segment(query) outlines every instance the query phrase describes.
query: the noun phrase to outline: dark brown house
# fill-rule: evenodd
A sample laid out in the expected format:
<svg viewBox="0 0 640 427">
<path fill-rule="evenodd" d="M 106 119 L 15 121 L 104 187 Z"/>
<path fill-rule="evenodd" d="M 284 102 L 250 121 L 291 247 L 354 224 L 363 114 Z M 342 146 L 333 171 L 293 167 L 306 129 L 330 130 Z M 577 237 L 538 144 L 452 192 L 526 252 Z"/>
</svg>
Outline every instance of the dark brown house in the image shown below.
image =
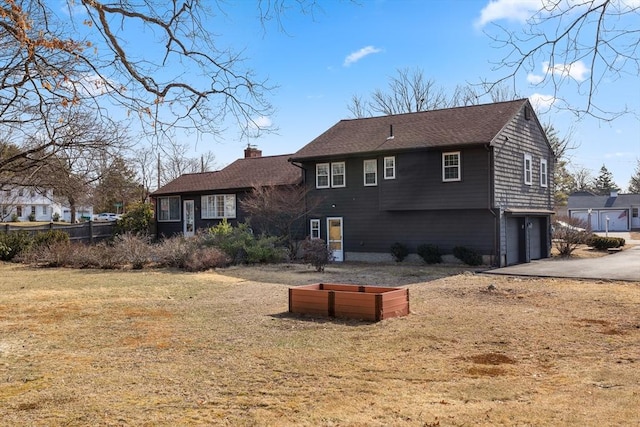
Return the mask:
<svg viewBox="0 0 640 427">
<path fill-rule="evenodd" d="M 250 147 L 245 150 L 245 157 L 236 161 L 219 171 L 188 174 L 183 175 L 160 188 L 151 195 L 155 202 L 157 230 L 157 236 L 169 236 L 179 234 L 187 236 L 193 235 L 196 230 L 213 227 L 225 219 L 234 226 L 246 220 L 246 215 L 243 211 L 240 202 L 255 186 L 266 185 L 295 185 L 301 183 L 302 178 L 301 169 L 287 161 L 292 155 L 269 156 L 261 157 L 261 151 Z"/>
<path fill-rule="evenodd" d="M 404 244 L 414 253 L 419 244 L 435 244 L 445 253 L 450 253 L 456 245 L 478 250 L 490 264 L 502 266 L 548 257 L 550 252 L 550 219 L 553 212 L 553 173 L 555 158 L 545 134 L 528 100 L 522 100 L 405 114 L 340 121 L 293 155 L 290 161 L 304 170 L 304 181 L 311 197 L 320 197 L 320 205 L 308 219 L 308 235 L 327 240 L 337 260 L 390 260 L 390 246 L 396 242 Z"/>
</svg>

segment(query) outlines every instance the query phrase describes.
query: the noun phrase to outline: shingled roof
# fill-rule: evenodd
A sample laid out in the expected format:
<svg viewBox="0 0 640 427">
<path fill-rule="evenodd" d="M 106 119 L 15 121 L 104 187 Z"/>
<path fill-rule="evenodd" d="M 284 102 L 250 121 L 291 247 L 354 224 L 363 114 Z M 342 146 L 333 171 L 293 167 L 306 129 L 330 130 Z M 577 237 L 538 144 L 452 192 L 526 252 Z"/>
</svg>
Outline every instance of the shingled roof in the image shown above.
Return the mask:
<svg viewBox="0 0 640 427">
<path fill-rule="evenodd" d="M 152 196 L 185 193 L 245 189 L 249 189 L 256 185 L 293 185 L 301 182 L 301 170 L 287 161 L 291 154 L 287 155 L 271 156 L 238 159 L 220 171 L 199 173 L 185 174 L 170 182 L 153 193 Z"/>
<path fill-rule="evenodd" d="M 312 141 L 292 156 L 292 161 L 303 161 L 307 159 L 365 153 L 406 150 L 410 149 L 468 145 L 490 143 L 500 132 L 509 121 L 514 118 L 523 106 L 529 102 L 526 98 L 512 101 L 403 114 L 358 119 L 342 120 Z"/>
</svg>

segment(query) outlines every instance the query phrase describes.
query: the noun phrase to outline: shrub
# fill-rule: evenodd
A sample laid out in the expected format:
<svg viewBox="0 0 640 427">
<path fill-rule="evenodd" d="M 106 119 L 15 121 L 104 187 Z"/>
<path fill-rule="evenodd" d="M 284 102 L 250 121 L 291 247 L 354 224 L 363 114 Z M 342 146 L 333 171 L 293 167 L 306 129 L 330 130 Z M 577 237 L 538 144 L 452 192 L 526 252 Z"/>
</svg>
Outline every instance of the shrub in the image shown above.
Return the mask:
<svg viewBox="0 0 640 427">
<path fill-rule="evenodd" d="M 396 262 L 401 262 L 408 256 L 409 252 L 407 246 L 401 243 L 397 242 L 391 245 L 390 250 L 390 251 L 393 257 Z"/>
<path fill-rule="evenodd" d="M 442 254 L 438 246 L 430 244 L 422 244 L 418 246 L 417 251 L 418 255 L 423 259 L 425 263 L 430 264 L 442 263 Z"/>
<path fill-rule="evenodd" d="M 453 255 L 460 260 L 466 264 L 472 266 L 477 266 L 482 264 L 482 256 L 472 249 L 461 246 L 453 247 Z"/>
<path fill-rule="evenodd" d="M 203 271 L 211 269 L 225 267 L 229 265 L 231 261 L 227 254 L 216 248 L 212 247 L 201 247 L 189 253 L 185 260 L 183 268 L 188 271 Z"/>
<path fill-rule="evenodd" d="M 574 250 L 581 244 L 587 243 L 590 235 L 587 231 L 588 225 L 585 221 L 573 217 L 563 216 L 558 216 L 552 227 L 552 241 L 559 253 L 560 257 L 569 257 Z"/>
<path fill-rule="evenodd" d="M 615 248 L 622 247 L 626 244 L 625 239 L 621 238 L 611 237 L 605 237 L 594 235 L 588 240 L 587 244 L 597 250 L 606 250 L 610 248 Z"/>
<path fill-rule="evenodd" d="M 320 239 L 313 239 L 307 238 L 302 244 L 302 257 L 304 262 L 310 264 L 319 272 L 323 272 L 326 265 L 333 260 L 333 255 L 331 251 L 324 240 Z"/>
<path fill-rule="evenodd" d="M 116 230 L 116 234 L 122 234 L 129 233 L 143 235 L 151 234 L 154 214 L 153 213 L 152 205 L 147 203 L 136 203 L 129 207 L 127 213 L 123 214 L 121 219 L 117 221 Z"/>
<path fill-rule="evenodd" d="M 33 213 L 32 213 L 28 215 L 28 220 L 31 222 L 35 222 L 36 220 L 36 215 Z"/>
<path fill-rule="evenodd" d="M 27 231 L 17 231 L 16 232 L 4 233 L 0 233 L 0 244 L 4 245 L 5 249 L 0 254 L 3 261 L 11 261 L 20 253 L 29 249 L 33 243 L 33 239 Z"/>
<path fill-rule="evenodd" d="M 15 214 L 15 213 L 11 215 L 11 222 L 20 222 L 20 220 L 17 214 Z"/>
<path fill-rule="evenodd" d="M 52 221 L 55 222 L 59 222 L 60 218 L 60 216 L 57 212 L 52 215 Z"/>
<path fill-rule="evenodd" d="M 261 236 L 256 238 L 248 223 L 242 223 L 235 227 L 231 226 L 225 219 L 216 226 L 211 228 L 204 234 L 198 236 L 200 243 L 206 246 L 212 246 L 218 248 L 228 255 L 234 264 L 245 263 L 257 263 L 274 262 L 283 260 L 285 256 L 285 252 L 283 248 L 278 245 L 280 239 L 276 237 Z"/>
<path fill-rule="evenodd" d="M 142 269 L 144 265 L 150 263 L 152 259 L 152 248 L 147 237 L 129 233 L 116 236 L 111 248 L 115 258 L 123 264 L 130 264 L 133 269 Z"/>
<path fill-rule="evenodd" d="M 192 251 L 196 250 L 196 239 L 188 239 L 182 236 L 176 236 L 167 239 L 163 239 L 161 243 L 155 248 L 155 252 L 156 260 L 160 266 L 175 268 L 184 268 L 186 261 Z"/>
<path fill-rule="evenodd" d="M 56 243 L 68 243 L 70 239 L 68 233 L 61 230 L 50 230 L 48 231 L 39 233 L 34 236 L 33 241 L 33 246 L 49 246 Z"/>
<path fill-rule="evenodd" d="M 48 244 L 35 245 L 29 250 L 23 252 L 15 257 L 14 260 L 19 262 L 33 264 L 45 267 L 58 267 L 73 266 L 75 261 L 71 243 L 68 241 L 54 241 Z"/>
</svg>

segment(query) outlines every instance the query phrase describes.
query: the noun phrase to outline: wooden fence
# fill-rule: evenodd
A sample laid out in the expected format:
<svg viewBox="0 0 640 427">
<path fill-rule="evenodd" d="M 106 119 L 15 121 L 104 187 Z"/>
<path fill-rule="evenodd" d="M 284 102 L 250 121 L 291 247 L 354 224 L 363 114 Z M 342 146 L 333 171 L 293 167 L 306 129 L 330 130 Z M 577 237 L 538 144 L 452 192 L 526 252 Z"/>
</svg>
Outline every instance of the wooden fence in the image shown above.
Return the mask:
<svg viewBox="0 0 640 427">
<path fill-rule="evenodd" d="M 27 231 L 33 235 L 41 232 L 45 232 L 51 230 L 60 230 L 68 233 L 71 241 L 90 243 L 110 238 L 112 237 L 115 231 L 116 222 L 97 222 L 89 221 L 77 224 L 72 224 L 52 222 L 47 224 L 31 225 L 17 225 L 9 223 L 2 225 L 0 229 L 6 233 L 21 231 Z"/>
</svg>

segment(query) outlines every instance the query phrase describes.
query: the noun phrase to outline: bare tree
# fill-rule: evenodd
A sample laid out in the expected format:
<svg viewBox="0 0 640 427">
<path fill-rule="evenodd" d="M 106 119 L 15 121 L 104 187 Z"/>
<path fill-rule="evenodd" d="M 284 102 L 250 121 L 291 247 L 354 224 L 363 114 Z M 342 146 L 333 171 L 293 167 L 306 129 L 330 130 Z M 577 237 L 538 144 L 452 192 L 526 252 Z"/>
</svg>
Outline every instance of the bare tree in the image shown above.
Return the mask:
<svg viewBox="0 0 640 427">
<path fill-rule="evenodd" d="M 572 191 L 584 191 L 593 192 L 593 177 L 591 171 L 588 169 L 580 166 L 573 168 L 572 174 L 575 183 L 575 187 Z"/>
<path fill-rule="evenodd" d="M 590 236 L 588 231 L 589 225 L 584 221 L 574 217 L 559 216 L 554 224 L 552 236 L 554 245 L 562 257 L 570 257 L 574 250 L 578 248 L 581 244 L 586 244 Z"/>
<path fill-rule="evenodd" d="M 249 214 L 251 225 L 261 232 L 274 236 L 281 237 L 286 244 L 292 257 L 297 254 L 304 228 L 304 218 L 318 206 L 321 200 L 316 198 L 308 198 L 306 187 L 299 185 L 284 185 L 282 186 L 255 186 L 246 198 L 240 201 L 241 207 Z"/>
<path fill-rule="evenodd" d="M 216 167 L 215 156 L 210 150 L 198 156 L 189 156 L 190 146 L 185 143 L 172 143 L 169 147 L 162 149 L 160 156 L 160 176 L 161 186 L 173 180 L 186 173 L 195 173 L 211 171 Z"/>
<path fill-rule="evenodd" d="M 256 76 L 238 53 L 218 43 L 212 30 L 217 12 L 223 10 L 224 2 L 209 3 L 196 0 L 173 1 L 147 0 L 142 2 L 85 0 L 62 0 L 62 4 L 45 0 L 10 0 L 0 4 L 0 129 L 3 134 L 13 133 L 11 142 L 25 151 L 24 142 L 44 129 L 50 134 L 57 123 L 56 116 L 64 116 L 67 109 L 73 107 L 92 110 L 96 117 L 109 116 L 116 107 L 119 115 L 139 120 L 145 130 L 153 134 L 162 134 L 172 129 L 183 128 L 202 134 L 216 135 L 228 120 L 234 120 L 241 132 L 251 128 L 253 132 L 261 126 L 257 118 L 268 115 L 273 109 L 265 97 L 272 87 L 267 81 Z M 288 0 L 257 1 L 259 19 L 265 22 L 287 9 Z M 142 53 L 129 39 L 133 31 L 153 38 Z M 303 13 L 313 10 L 315 1 L 291 1 L 292 6 Z M 9 162 L 34 158 L 26 154 L 3 159 L 0 169 L 6 168 Z"/>
<path fill-rule="evenodd" d="M 603 81 L 614 80 L 626 75 L 635 79 L 640 72 L 640 58 L 638 49 L 640 42 L 640 3 L 618 0 L 541 1 L 541 8 L 534 12 L 524 25 L 514 32 L 497 24 L 490 36 L 498 47 L 507 50 L 507 55 L 495 66 L 497 70 L 508 70 L 505 76 L 496 81 L 490 82 L 490 86 L 510 81 L 515 88 L 517 79 L 528 74 L 530 80 L 542 88 L 550 88 L 558 101 L 557 107 L 569 109 L 579 115 L 590 115 L 607 121 L 627 112 L 624 102 L 619 102 L 614 110 L 598 97 L 598 88 Z M 563 97 L 561 89 L 569 85 L 573 93 L 577 90 L 582 97 L 579 104 Z M 637 96 L 637 92 L 629 91 L 629 96 Z"/>
<path fill-rule="evenodd" d="M 423 71 L 417 68 L 412 70 L 408 69 L 397 69 L 397 76 L 390 77 L 387 90 L 375 89 L 367 100 L 359 95 L 352 96 L 351 102 L 347 106 L 353 117 L 358 118 L 368 117 L 379 114 L 384 115 L 400 114 L 460 106 L 476 105 L 488 100 L 492 102 L 497 102 L 518 99 L 517 94 L 505 85 L 495 85 L 491 87 L 487 84 L 459 86 L 449 96 L 443 86 L 438 86 L 434 80 L 425 78 Z"/>
<path fill-rule="evenodd" d="M 93 186 L 101 177 L 105 169 L 103 165 L 127 147 L 128 140 L 126 134 L 116 123 L 103 120 L 98 120 L 85 112 L 70 109 L 65 121 L 49 127 L 51 133 L 39 135 L 34 141 L 33 146 L 39 148 L 37 162 L 33 162 L 33 169 L 38 171 L 37 175 L 30 178 L 30 182 L 36 182 L 54 189 L 54 195 L 63 199 L 69 205 L 71 212 L 71 222 L 75 221 L 76 205 L 81 204 L 89 204 Z"/>
</svg>

